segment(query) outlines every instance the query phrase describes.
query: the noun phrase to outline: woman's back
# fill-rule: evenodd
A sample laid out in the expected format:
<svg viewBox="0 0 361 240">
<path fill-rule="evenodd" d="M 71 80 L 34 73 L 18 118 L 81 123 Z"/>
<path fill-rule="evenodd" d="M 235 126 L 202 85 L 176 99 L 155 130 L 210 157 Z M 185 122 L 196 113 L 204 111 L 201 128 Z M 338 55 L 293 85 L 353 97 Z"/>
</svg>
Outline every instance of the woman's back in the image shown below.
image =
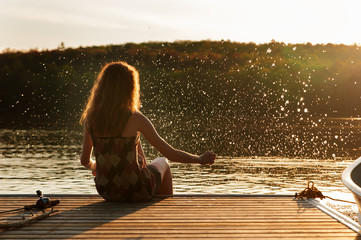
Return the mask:
<svg viewBox="0 0 361 240">
<path fill-rule="evenodd" d="M 129 121 L 125 121 L 118 136 L 109 136 L 113 134 L 107 134 L 108 136 L 98 136 L 90 130 L 91 135 L 94 147 L 94 151 L 97 166 L 95 182 L 98 193 L 107 200 L 116 201 L 145 201 L 151 199 L 155 194 L 155 178 L 146 167 L 146 164 L 142 158 L 138 158 L 138 153 L 137 148 L 139 141 L 139 135 L 137 132 L 134 136 L 128 137 L 123 137 L 122 134 L 125 127 Z M 127 119 L 131 116 L 130 114 Z"/>
</svg>

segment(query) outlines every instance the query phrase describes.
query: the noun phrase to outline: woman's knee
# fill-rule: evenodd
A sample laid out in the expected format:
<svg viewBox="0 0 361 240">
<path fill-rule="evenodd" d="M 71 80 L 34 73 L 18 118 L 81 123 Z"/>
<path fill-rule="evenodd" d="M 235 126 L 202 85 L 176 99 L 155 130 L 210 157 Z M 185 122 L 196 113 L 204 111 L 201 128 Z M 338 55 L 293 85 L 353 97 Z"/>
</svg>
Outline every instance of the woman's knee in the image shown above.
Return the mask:
<svg viewBox="0 0 361 240">
<path fill-rule="evenodd" d="M 173 190 L 172 175 L 170 168 L 170 166 L 167 159 L 163 157 L 161 157 L 152 161 L 151 163 L 153 166 L 160 167 L 158 168 L 161 174 L 162 180 L 160 187 L 158 191 L 158 194 L 162 195 L 163 194 L 173 194 Z"/>
<path fill-rule="evenodd" d="M 162 179 L 167 171 L 170 171 L 170 167 L 167 158 L 163 157 L 159 157 L 155 159 L 149 164 L 155 166 L 161 174 Z"/>
<path fill-rule="evenodd" d="M 169 168 L 169 163 L 167 159 L 168 158 L 163 157 L 159 157 L 154 160 L 154 161 L 158 162 L 161 166 L 162 164 L 162 167 L 166 169 Z"/>
</svg>

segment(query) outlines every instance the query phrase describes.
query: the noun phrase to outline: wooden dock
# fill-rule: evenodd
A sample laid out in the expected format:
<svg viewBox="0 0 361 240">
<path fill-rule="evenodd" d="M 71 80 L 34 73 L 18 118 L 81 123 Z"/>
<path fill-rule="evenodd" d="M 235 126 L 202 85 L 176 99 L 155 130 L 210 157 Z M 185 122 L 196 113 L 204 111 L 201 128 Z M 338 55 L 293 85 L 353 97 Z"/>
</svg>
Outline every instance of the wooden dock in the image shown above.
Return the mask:
<svg viewBox="0 0 361 240">
<path fill-rule="evenodd" d="M 0 230 L 0 239 L 155 239 L 264 239 L 274 239 L 278 238 L 287 239 L 361 239 L 356 230 L 322 211 L 312 201 L 302 200 L 294 200 L 292 196 L 266 195 L 177 195 L 161 198 L 157 198 L 150 202 L 138 204 L 120 203 L 110 203 L 95 195 L 50 195 L 51 200 L 60 199 L 60 204 L 54 208 L 60 211 L 47 218 L 20 228 L 9 230 Z M 33 195 L 0 195 L 0 212 L 36 203 L 37 197 Z M 24 211 L 0 214 L 0 223 L 9 222 L 19 220 L 24 216 Z"/>
</svg>

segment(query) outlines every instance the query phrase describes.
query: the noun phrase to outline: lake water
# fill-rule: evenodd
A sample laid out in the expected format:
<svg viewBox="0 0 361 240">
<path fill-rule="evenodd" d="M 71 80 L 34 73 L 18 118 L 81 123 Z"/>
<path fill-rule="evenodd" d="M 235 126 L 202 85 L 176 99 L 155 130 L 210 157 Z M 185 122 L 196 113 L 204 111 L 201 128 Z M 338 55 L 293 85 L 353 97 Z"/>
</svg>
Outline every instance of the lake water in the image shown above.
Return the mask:
<svg viewBox="0 0 361 240">
<path fill-rule="evenodd" d="M 334 154 L 329 158 L 318 159 L 283 156 L 232 156 L 218 156 L 214 165 L 206 166 L 171 163 L 174 181 L 174 193 L 214 193 L 237 194 L 293 194 L 304 189 L 308 181 L 313 181 L 316 187 L 326 195 L 336 198 L 352 200 L 351 194 L 341 182 L 341 174 L 346 167 L 361 154 L 361 148 L 356 145 L 360 142 L 360 119 L 353 119 L 353 129 L 342 123 L 339 128 L 326 126 L 325 136 L 318 136 L 322 139 L 328 139 L 332 136 L 339 136 L 335 140 L 340 142 L 338 149 L 334 150 L 338 155 Z M 16 130 L 0 129 L 0 194 L 19 194 L 23 193 L 34 194 L 39 188 L 45 194 L 63 194 L 96 193 L 92 173 L 80 165 L 79 158 L 81 152 L 82 134 L 80 130 L 48 130 L 40 129 Z M 154 158 L 157 154 L 145 143 L 145 154 Z M 343 211 L 352 213 L 356 211 L 355 206 L 345 206 Z M 341 151 L 347 152 L 347 156 L 337 157 Z M 337 121 L 350 122 L 350 119 L 340 119 Z M 348 136 L 341 141 L 342 136 Z"/>
</svg>

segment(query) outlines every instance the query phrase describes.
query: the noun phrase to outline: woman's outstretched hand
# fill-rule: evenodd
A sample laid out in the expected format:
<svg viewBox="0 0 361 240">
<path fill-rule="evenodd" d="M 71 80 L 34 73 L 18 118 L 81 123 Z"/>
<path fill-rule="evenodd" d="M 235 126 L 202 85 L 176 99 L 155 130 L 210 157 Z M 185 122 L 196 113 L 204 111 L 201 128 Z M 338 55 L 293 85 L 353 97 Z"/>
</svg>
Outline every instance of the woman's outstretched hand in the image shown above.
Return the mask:
<svg viewBox="0 0 361 240">
<path fill-rule="evenodd" d="M 212 165 L 214 163 L 216 156 L 216 154 L 212 152 L 208 152 L 210 151 L 206 152 L 202 155 L 200 157 L 200 164 L 207 164 Z"/>
</svg>

